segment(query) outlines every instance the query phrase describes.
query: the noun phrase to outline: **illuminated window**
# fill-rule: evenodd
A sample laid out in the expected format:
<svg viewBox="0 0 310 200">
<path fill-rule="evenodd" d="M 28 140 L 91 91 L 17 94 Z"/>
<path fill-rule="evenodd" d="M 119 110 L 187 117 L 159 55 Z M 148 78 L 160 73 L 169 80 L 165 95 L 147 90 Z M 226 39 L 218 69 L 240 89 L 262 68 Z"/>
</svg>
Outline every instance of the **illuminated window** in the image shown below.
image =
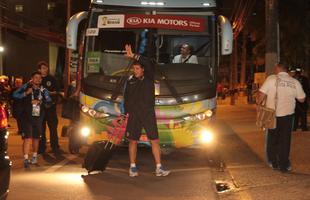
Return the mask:
<svg viewBox="0 0 310 200">
<path fill-rule="evenodd" d="M 23 12 L 24 10 L 24 5 L 15 5 L 15 11 L 18 12 Z"/>
<path fill-rule="evenodd" d="M 48 2 L 47 7 L 48 10 L 53 10 L 54 9 L 56 5 L 55 2 Z"/>
</svg>

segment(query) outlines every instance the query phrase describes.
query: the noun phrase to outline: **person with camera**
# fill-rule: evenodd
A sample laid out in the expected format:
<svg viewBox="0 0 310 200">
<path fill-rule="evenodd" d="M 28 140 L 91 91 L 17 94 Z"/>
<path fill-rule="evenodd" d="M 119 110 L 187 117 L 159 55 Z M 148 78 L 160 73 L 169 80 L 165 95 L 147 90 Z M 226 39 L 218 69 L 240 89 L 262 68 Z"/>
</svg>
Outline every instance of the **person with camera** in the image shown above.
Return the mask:
<svg viewBox="0 0 310 200">
<path fill-rule="evenodd" d="M 13 93 L 13 97 L 17 99 L 24 99 L 24 111 L 21 116 L 23 120 L 21 125 L 22 129 L 23 146 L 24 162 L 24 167 L 29 169 L 30 165 L 29 156 L 31 141 L 32 145 L 33 156 L 31 162 L 33 164 L 37 164 L 38 160 L 37 153 L 38 153 L 39 141 L 42 129 L 42 124 L 44 116 L 44 107 L 51 106 L 52 100 L 47 89 L 46 89 L 41 85 L 42 77 L 40 72 L 34 72 L 31 76 L 31 80 L 27 83 L 22 86 Z"/>
</svg>

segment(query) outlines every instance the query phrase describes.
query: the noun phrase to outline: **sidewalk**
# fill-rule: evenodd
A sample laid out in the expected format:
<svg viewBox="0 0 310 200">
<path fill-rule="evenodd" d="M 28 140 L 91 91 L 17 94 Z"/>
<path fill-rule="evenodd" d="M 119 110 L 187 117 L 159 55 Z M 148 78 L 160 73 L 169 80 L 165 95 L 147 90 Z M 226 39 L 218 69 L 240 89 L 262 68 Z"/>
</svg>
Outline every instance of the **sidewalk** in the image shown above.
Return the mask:
<svg viewBox="0 0 310 200">
<path fill-rule="evenodd" d="M 234 106 L 230 105 L 230 98 L 223 101 L 218 104 L 217 115 L 217 119 L 224 122 L 231 128 L 233 132 L 229 138 L 231 140 L 240 139 L 245 143 L 242 148 L 234 146 L 233 142 L 226 141 L 225 145 L 228 146 L 225 151 L 231 151 L 224 155 L 227 168 L 225 171 L 229 179 L 233 180 L 235 187 L 232 191 L 224 193 L 219 195 L 219 199 L 230 200 L 248 199 L 259 200 L 275 199 L 276 200 L 310 200 L 310 195 L 308 192 L 310 188 L 310 132 L 304 132 L 298 131 L 292 133 L 292 139 L 290 159 L 291 159 L 293 171 L 286 174 L 273 170 L 267 166 L 265 159 L 265 137 L 264 132 L 258 129 L 255 124 L 255 120 L 256 112 L 255 105 L 246 104 L 246 97 L 239 97 Z M 250 153 L 245 151 L 250 151 L 255 154 L 258 158 L 253 158 L 245 163 L 243 158 Z"/>
</svg>

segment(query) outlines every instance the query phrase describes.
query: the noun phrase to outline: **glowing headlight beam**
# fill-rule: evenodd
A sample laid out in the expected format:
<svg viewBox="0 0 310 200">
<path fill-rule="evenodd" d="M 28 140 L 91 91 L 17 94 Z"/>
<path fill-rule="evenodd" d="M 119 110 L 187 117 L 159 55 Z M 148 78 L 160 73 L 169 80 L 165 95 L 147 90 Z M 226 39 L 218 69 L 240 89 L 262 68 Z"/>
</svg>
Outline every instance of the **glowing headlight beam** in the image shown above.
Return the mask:
<svg viewBox="0 0 310 200">
<path fill-rule="evenodd" d="M 207 110 L 205 113 L 206 116 L 208 117 L 212 117 L 213 113 L 212 110 Z"/>
<path fill-rule="evenodd" d="M 88 137 L 89 136 L 91 131 L 90 128 L 86 127 L 83 127 L 81 130 L 81 135 L 85 137 Z"/>
<path fill-rule="evenodd" d="M 214 134 L 209 130 L 203 130 L 200 135 L 200 138 L 201 142 L 206 143 L 211 143 L 214 139 Z"/>
</svg>

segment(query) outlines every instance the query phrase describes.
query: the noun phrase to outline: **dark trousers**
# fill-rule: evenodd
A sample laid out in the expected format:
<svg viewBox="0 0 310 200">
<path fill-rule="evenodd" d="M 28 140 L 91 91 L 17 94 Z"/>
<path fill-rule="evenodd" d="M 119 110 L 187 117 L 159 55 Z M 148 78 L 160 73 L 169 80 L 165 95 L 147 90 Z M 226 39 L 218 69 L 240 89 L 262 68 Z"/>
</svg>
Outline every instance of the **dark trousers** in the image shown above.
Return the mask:
<svg viewBox="0 0 310 200">
<path fill-rule="evenodd" d="M 266 148 L 267 158 L 268 162 L 272 163 L 274 166 L 278 166 L 281 169 L 287 169 L 290 165 L 289 156 L 290 152 L 291 136 L 293 119 L 293 115 L 289 115 L 287 116 L 281 117 L 277 117 L 277 124 L 276 129 L 268 129 L 267 134 Z"/>
<path fill-rule="evenodd" d="M 18 134 L 21 134 L 22 132 L 22 121 L 23 119 L 21 117 L 17 117 L 16 119 L 18 131 Z"/>
<path fill-rule="evenodd" d="M 42 127 L 42 131 L 40 143 L 39 148 L 39 152 L 43 153 L 44 151 L 45 153 L 46 145 L 46 123 L 48 127 L 50 132 L 50 141 L 51 147 L 53 150 L 57 150 L 59 148 L 58 137 L 57 128 L 58 124 L 58 120 L 56 110 L 56 105 L 51 106 L 53 107 L 47 108 L 45 110 L 45 115 L 43 121 Z"/>
<path fill-rule="evenodd" d="M 299 121 L 300 122 L 302 130 L 305 131 L 307 130 L 307 109 L 300 106 L 301 105 L 296 105 L 295 114 L 294 125 L 294 129 L 295 131 L 298 127 L 299 125 Z"/>
</svg>

